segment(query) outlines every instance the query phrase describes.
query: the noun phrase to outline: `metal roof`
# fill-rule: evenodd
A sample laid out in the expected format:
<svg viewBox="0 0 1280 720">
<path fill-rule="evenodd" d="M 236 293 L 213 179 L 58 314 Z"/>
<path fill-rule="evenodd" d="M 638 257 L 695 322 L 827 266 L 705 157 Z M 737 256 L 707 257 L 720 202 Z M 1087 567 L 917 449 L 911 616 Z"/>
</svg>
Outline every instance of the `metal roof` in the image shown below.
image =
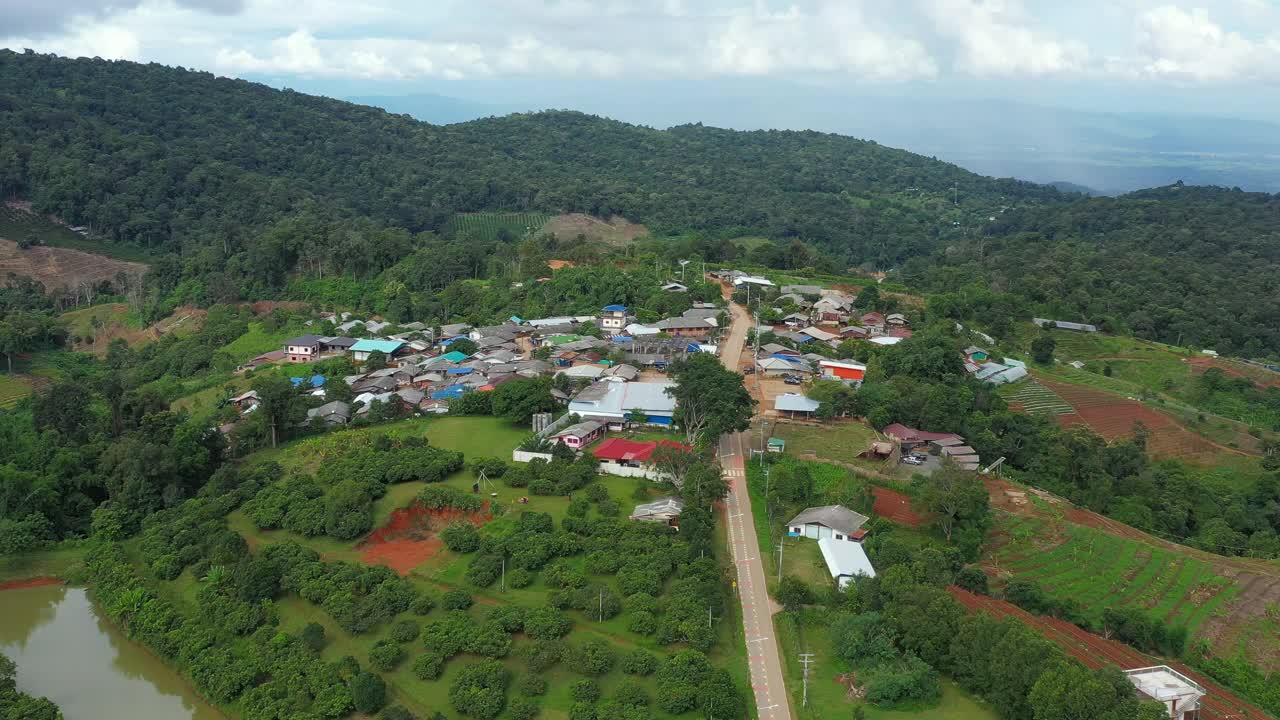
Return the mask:
<svg viewBox="0 0 1280 720">
<path fill-rule="evenodd" d="M 802 511 L 788 523 L 788 526 L 802 526 L 808 524 L 819 524 L 848 535 L 853 533 L 870 519 L 866 516 L 853 511 L 841 505 L 824 506 L 808 508 Z"/>
<path fill-rule="evenodd" d="M 832 538 L 822 538 L 818 540 L 818 545 L 832 577 L 837 578 L 844 576 L 851 577 L 861 575 L 869 577 L 875 577 L 875 571 L 860 543 L 846 540 L 836 540 Z"/>
<path fill-rule="evenodd" d="M 787 393 L 775 397 L 775 410 L 790 412 L 816 412 L 820 406 L 820 402 L 799 394 Z"/>
<path fill-rule="evenodd" d="M 379 351 L 385 354 L 391 354 L 403 347 L 404 343 L 399 341 L 368 339 L 359 339 L 351 348 L 352 352 L 372 352 Z"/>
</svg>

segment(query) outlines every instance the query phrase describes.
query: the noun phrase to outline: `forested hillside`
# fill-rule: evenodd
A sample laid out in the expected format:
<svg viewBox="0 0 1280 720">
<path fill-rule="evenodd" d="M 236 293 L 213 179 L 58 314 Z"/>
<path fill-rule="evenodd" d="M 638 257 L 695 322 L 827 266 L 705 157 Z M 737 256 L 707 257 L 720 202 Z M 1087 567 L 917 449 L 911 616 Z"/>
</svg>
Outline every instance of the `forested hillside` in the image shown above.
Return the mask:
<svg viewBox="0 0 1280 720">
<path fill-rule="evenodd" d="M 812 132 L 739 132 L 694 125 L 659 131 L 572 112 L 545 112 L 438 127 L 366 107 L 182 69 L 0 51 L 0 197 L 30 199 L 34 209 L 89 228 L 110 240 L 155 249 L 147 316 L 159 317 L 176 306 L 281 296 L 291 281 L 344 275 L 413 293 L 435 293 L 458 280 L 508 276 L 510 238 L 467 237 L 457 213 L 495 210 L 536 213 L 580 212 L 644 223 L 657 237 L 680 233 L 699 239 L 678 248 L 714 261 L 744 256 L 724 241 L 752 234 L 774 241 L 751 247 L 750 262 L 784 268 L 903 267 L 907 282 L 954 298 L 947 309 L 959 318 L 998 320 L 998 327 L 1037 314 L 1091 322 L 1113 331 L 1255 357 L 1280 353 L 1280 305 L 1277 226 L 1280 204 L 1275 197 L 1213 188 L 1168 187 L 1117 198 L 1086 199 L 1047 186 L 981 177 L 953 165 L 856 139 Z M 1007 296 L 997 312 L 972 292 L 975 285 Z"/>
<path fill-rule="evenodd" d="M 944 163 L 861 140 L 812 132 L 734 132 L 693 125 L 660 131 L 570 112 L 517 115 L 450 126 L 434 126 L 375 109 L 181 69 L 0 51 L 0 195 L 31 197 L 37 210 L 97 229 L 117 241 L 180 250 L 211 268 L 226 262 L 235 274 L 250 274 L 263 260 L 326 260 L 336 269 L 377 270 L 351 264 L 364 248 L 351 246 L 351 237 L 377 234 L 362 225 L 321 247 L 260 248 L 259 232 L 282 218 L 304 211 L 332 224 L 362 218 L 415 233 L 442 229 L 455 212 L 495 209 L 620 214 L 660 233 L 689 230 L 804 238 L 835 252 L 844 260 L 889 265 L 933 247 L 942 226 L 1014 201 L 1059 202 L 1065 197 L 1054 189 L 1022 182 L 984 178 Z"/>
<path fill-rule="evenodd" d="M 1259 356 L 1280 354 L 1280 197 L 1219 188 L 1173 186 L 1134 193 L 1120 198 L 1095 198 L 1055 207 L 1027 208 L 1002 215 L 979 237 L 952 247 L 932 260 L 913 263 L 905 274 L 913 284 L 938 292 L 962 293 L 973 282 L 1026 299 L 1037 315 L 1098 324 L 1104 331 L 1136 335 L 1172 344 L 1211 348 L 1234 355 Z"/>
</svg>

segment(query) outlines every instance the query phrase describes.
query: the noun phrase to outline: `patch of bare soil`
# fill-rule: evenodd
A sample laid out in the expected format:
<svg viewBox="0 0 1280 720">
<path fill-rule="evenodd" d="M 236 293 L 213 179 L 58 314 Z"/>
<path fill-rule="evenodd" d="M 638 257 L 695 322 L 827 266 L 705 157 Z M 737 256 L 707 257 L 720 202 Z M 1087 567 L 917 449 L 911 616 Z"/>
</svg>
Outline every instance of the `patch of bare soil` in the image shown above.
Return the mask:
<svg viewBox="0 0 1280 720">
<path fill-rule="evenodd" d="M 28 276 L 40 281 L 48 290 L 74 288 L 83 283 L 95 284 L 101 281 L 114 281 L 120 273 L 133 277 L 141 276 L 148 269 L 145 264 L 117 260 L 103 256 L 69 249 L 44 246 L 34 246 L 25 250 L 19 249 L 16 242 L 0 238 L 0 284 L 5 283 L 9 274 Z"/>
<path fill-rule="evenodd" d="M 581 213 L 573 213 L 554 217 L 543 226 L 542 232 L 552 234 L 563 241 L 574 239 L 581 235 L 591 242 L 609 245 L 625 245 L 640 237 L 648 236 L 649 232 L 644 225 L 633 223 L 620 216 L 614 216 L 607 221 Z"/>
</svg>

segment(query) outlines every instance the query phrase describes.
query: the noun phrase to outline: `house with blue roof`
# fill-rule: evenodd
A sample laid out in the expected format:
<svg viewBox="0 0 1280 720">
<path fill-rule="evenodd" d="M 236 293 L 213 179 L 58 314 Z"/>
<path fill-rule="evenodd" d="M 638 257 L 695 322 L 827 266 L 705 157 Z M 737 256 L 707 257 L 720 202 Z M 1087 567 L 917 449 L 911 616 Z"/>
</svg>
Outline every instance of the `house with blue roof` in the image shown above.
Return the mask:
<svg viewBox="0 0 1280 720">
<path fill-rule="evenodd" d="M 449 362 L 454 363 L 460 363 L 466 360 L 469 356 L 459 351 L 451 351 L 440 356 L 440 357 Z"/>
<path fill-rule="evenodd" d="M 359 339 L 351 348 L 352 357 L 353 361 L 361 363 L 367 361 L 373 352 L 381 352 L 389 358 L 404 350 L 407 344 L 401 341 L 368 339 Z"/>
<path fill-rule="evenodd" d="M 620 334 L 630 322 L 628 314 L 628 309 L 625 305 L 614 304 L 605 306 L 602 310 L 600 321 L 600 327 L 608 334 Z"/>
<path fill-rule="evenodd" d="M 313 388 L 321 388 L 325 385 L 326 379 L 323 375 L 316 374 L 308 379 L 305 379 L 301 377 L 291 377 L 290 380 L 292 384 L 295 388 L 299 388 L 303 386 L 304 381 L 309 383 L 309 386 Z"/>
<path fill-rule="evenodd" d="M 466 387 L 462 385 L 452 385 L 431 393 L 430 398 L 433 400 L 451 400 L 459 398 L 466 392 Z"/>
</svg>

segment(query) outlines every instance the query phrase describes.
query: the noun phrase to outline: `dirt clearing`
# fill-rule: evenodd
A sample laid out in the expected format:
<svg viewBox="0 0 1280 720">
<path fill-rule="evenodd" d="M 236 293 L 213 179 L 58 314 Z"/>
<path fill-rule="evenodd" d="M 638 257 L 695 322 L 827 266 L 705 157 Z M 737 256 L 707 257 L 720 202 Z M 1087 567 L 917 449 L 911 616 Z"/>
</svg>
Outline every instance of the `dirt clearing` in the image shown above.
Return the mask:
<svg viewBox="0 0 1280 720">
<path fill-rule="evenodd" d="M 595 217 L 579 213 L 555 216 L 544 225 L 541 232 L 553 234 L 562 241 L 574 240 L 581 234 L 590 242 L 616 246 L 625 245 L 650 233 L 644 225 L 633 223 L 620 216 L 611 217 L 607 222 Z"/>
<path fill-rule="evenodd" d="M 410 506 L 394 511 L 386 524 L 374 531 L 359 544 L 362 561 L 369 565 L 383 564 L 405 577 L 418 566 L 438 555 L 444 549 L 444 545 L 438 534 L 455 521 L 466 521 L 479 526 L 492 519 L 486 509 L 476 513 L 465 513 L 454 510 L 430 510 L 415 502 Z"/>
<path fill-rule="evenodd" d="M 34 246 L 24 250 L 18 248 L 17 243 L 6 239 L 0 239 L 0 283 L 5 283 L 10 273 L 33 278 L 44 284 L 47 290 L 74 288 L 83 283 L 95 284 L 104 280 L 114 282 L 120 273 L 137 278 L 147 271 L 147 266 L 141 263 L 123 261 L 80 251 L 46 246 Z"/>
</svg>

